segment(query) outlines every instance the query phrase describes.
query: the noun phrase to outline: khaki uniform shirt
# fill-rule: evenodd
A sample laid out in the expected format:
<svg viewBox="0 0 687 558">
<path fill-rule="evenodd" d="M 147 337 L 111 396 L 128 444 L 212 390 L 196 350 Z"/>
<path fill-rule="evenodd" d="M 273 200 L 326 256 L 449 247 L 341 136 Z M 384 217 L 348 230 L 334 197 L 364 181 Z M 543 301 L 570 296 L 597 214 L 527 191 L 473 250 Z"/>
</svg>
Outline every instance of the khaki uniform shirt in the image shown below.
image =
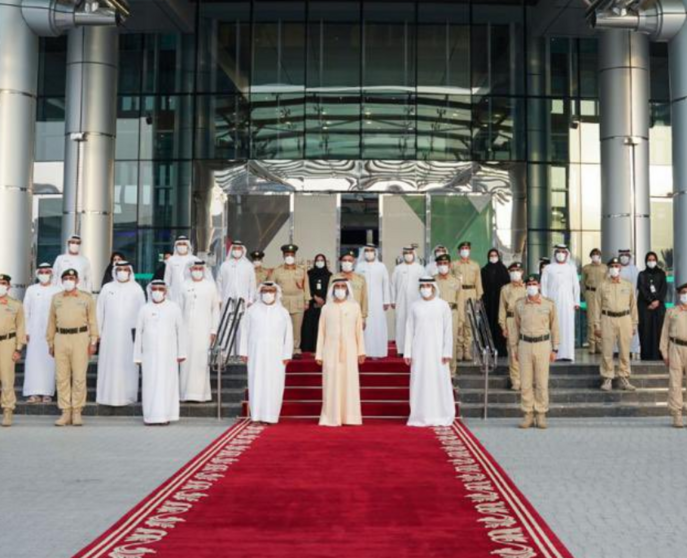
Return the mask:
<svg viewBox="0 0 687 558">
<path fill-rule="evenodd" d="M 268 268 L 261 267 L 259 268 L 255 268 L 256 284 L 259 285 L 264 282 L 268 280 L 272 271 L 272 270 Z"/>
<path fill-rule="evenodd" d="M 437 284 L 439 297 L 448 303 L 452 310 L 457 310 L 458 314 L 459 324 L 462 324 L 464 316 L 464 301 L 462 289 L 462 283 L 460 278 L 448 273 L 447 275 L 435 274 L 434 278 Z"/>
<path fill-rule="evenodd" d="M 345 279 L 349 281 L 352 287 L 354 298 L 361 308 L 362 316 L 363 320 L 367 319 L 368 315 L 368 300 L 367 285 L 365 277 L 353 271 L 350 277 L 345 275 L 342 271 L 333 275 L 330 280 L 330 286 L 335 279 Z"/>
<path fill-rule="evenodd" d="M 50 309 L 46 338 L 50 348 L 54 348 L 54 339 L 59 329 L 70 329 L 88 327 L 88 334 L 92 343 L 97 342 L 99 336 L 96 315 L 96 307 L 94 299 L 90 294 L 77 290 L 72 293 L 63 292 L 54 295 Z"/>
<path fill-rule="evenodd" d="M 507 331 L 507 317 L 514 317 L 515 304 L 518 300 L 527 296 L 527 292 L 525 284 L 523 283 L 516 284 L 511 282 L 503 287 L 501 290 L 500 296 L 498 320 L 499 325 L 503 331 Z M 512 316 L 508 316 L 509 313 L 514 315 Z"/>
<path fill-rule="evenodd" d="M 540 295 L 538 301 L 533 301 L 526 297 L 518 300 L 515 305 L 515 334 L 518 339 L 522 336 L 531 337 L 535 338 L 550 335 L 553 349 L 557 349 L 559 344 L 559 330 L 555 303 L 551 300 Z"/>
<path fill-rule="evenodd" d="M 606 279 L 608 270 L 607 266 L 604 264 L 590 264 L 585 265 L 582 269 L 582 275 L 581 280 L 583 293 L 586 294 L 588 289 L 593 289 L 595 291 L 602 283 Z"/>
<path fill-rule="evenodd" d="M 287 267 L 284 263 L 275 268 L 272 272 L 271 279 L 282 288 L 282 304 L 290 314 L 301 313 L 305 311 L 306 306 L 311 298 L 308 276 L 306 271 L 303 267 L 294 265 Z"/>
<path fill-rule="evenodd" d="M 0 337 L 16 332 L 16 336 L 13 340 L 16 345 L 16 351 L 21 351 L 26 343 L 26 332 L 25 317 L 22 303 L 15 299 L 8 296 L 0 299 Z"/>
<path fill-rule="evenodd" d="M 683 308 L 680 304 L 667 310 L 662 330 L 659 348 L 664 358 L 668 358 L 669 354 L 669 346 L 671 338 L 675 338 L 681 341 L 687 341 L 687 308 Z"/>
<path fill-rule="evenodd" d="M 463 285 L 463 290 L 467 291 L 466 296 L 471 297 L 476 292 L 474 298 L 481 299 L 483 292 L 483 288 L 481 278 L 481 271 L 479 265 L 475 262 L 471 260 L 465 262 L 462 260 L 458 260 L 453 262 L 451 267 L 453 275 L 462 277 Z M 470 287 L 475 290 L 473 291 L 467 287 Z"/>
<path fill-rule="evenodd" d="M 638 316 L 635 293 L 633 285 L 628 281 L 621 279 L 617 282 L 607 278 L 598 288 L 596 292 L 596 297 L 597 305 L 594 320 L 595 331 L 601 329 L 601 319 L 603 311 L 607 311 L 617 313 L 629 311 L 633 326 L 635 329 L 638 322 Z"/>
</svg>

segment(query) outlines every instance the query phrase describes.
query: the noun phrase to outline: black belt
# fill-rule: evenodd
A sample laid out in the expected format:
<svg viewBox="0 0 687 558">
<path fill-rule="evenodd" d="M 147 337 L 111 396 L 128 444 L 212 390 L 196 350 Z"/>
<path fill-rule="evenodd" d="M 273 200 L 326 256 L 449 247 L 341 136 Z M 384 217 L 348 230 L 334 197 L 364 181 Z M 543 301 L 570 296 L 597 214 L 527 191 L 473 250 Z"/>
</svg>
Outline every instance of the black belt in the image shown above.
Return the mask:
<svg viewBox="0 0 687 558">
<path fill-rule="evenodd" d="M 520 340 L 525 342 L 532 343 L 537 343 L 547 341 L 551 340 L 550 339 L 550 334 L 549 334 L 538 337 L 530 337 L 523 335 L 520 336 Z"/>
<path fill-rule="evenodd" d="M 453 310 L 457 309 L 458 307 L 457 303 L 449 303 L 449 307 Z"/>
<path fill-rule="evenodd" d="M 593 287 L 586 286 L 586 290 L 590 291 L 595 292 L 597 289 Z"/>
<path fill-rule="evenodd" d="M 506 316 L 508 318 L 512 318 L 514 317 L 514 313 L 509 311 L 507 311 Z"/>
<path fill-rule="evenodd" d="M 76 334 L 85 332 L 89 331 L 87 326 L 82 326 L 84 327 L 76 328 L 63 329 L 59 328 L 57 329 L 57 333 L 65 335 Z"/>
<path fill-rule="evenodd" d="M 0 341 L 3 341 L 12 339 L 16 338 L 16 332 L 12 332 L 5 335 L 1 336 L 0 337 Z"/>
<path fill-rule="evenodd" d="M 687 341 L 672 337 L 671 336 L 670 341 L 673 343 L 680 346 L 687 346 Z"/>
<path fill-rule="evenodd" d="M 476 289 L 476 286 L 474 285 L 464 285 L 463 284 L 462 289 L 467 290 L 472 290 Z"/>
<path fill-rule="evenodd" d="M 606 310 L 602 311 L 603 315 L 614 318 L 618 318 L 631 315 L 631 311 L 629 310 L 621 312 L 617 312 L 605 311 Z"/>
</svg>

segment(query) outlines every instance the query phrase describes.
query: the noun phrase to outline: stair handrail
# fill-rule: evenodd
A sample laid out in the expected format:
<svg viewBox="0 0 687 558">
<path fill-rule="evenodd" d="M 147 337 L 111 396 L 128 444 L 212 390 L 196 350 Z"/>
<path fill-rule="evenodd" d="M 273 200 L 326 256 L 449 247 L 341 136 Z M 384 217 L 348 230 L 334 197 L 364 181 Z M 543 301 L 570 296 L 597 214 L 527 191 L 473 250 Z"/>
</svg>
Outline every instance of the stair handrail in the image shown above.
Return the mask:
<svg viewBox="0 0 687 558">
<path fill-rule="evenodd" d="M 469 299 L 466 303 L 466 315 L 472 332 L 474 360 L 478 363 L 483 374 L 485 383 L 484 388 L 483 419 L 488 419 L 489 389 L 489 375 L 497 367 L 498 351 L 495 345 L 484 305 L 481 300 Z"/>
<path fill-rule="evenodd" d="M 214 360 L 213 362 L 217 377 L 217 417 L 220 421 L 222 417 L 222 373 L 232 357 L 234 352 L 240 326 L 245 310 L 246 303 L 243 298 L 232 299 L 231 297 L 227 302 L 223 311 L 223 323 L 220 337 L 218 329 L 218 334 L 213 345 L 214 349 Z"/>
</svg>

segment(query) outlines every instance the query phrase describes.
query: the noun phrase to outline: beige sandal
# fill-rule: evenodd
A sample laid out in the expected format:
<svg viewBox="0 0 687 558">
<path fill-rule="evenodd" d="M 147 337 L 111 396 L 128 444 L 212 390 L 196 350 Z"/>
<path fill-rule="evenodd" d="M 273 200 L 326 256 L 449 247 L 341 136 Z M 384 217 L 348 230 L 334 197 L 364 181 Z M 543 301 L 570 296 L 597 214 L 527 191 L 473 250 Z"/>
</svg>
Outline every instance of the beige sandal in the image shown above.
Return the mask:
<svg viewBox="0 0 687 558">
<path fill-rule="evenodd" d="M 27 404 L 37 404 L 41 402 L 41 398 L 39 396 L 33 395 L 29 397 L 27 401 Z"/>
</svg>

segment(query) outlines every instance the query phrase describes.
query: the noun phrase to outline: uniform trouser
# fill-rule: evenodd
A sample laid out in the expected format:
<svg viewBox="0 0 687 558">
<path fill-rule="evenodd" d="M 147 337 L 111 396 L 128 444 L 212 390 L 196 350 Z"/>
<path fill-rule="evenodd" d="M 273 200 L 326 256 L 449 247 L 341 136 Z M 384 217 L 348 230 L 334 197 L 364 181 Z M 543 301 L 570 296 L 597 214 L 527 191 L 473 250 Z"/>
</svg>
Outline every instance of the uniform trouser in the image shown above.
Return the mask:
<svg viewBox="0 0 687 558">
<path fill-rule="evenodd" d="M 515 330 L 515 319 L 509 316 L 506 320 L 506 326 L 508 335 L 507 339 L 508 343 L 509 376 L 512 384 L 516 385 L 520 384 L 520 362 L 514 358 L 518 348 L 518 341 Z"/>
<path fill-rule="evenodd" d="M 452 315 L 453 339 L 453 354 L 451 362 L 451 371 L 454 376 L 457 372 L 457 343 L 458 333 L 460 321 L 459 310 L 453 307 L 451 311 Z"/>
<path fill-rule="evenodd" d="M 589 345 L 589 352 L 594 353 L 598 352 L 597 341 L 594 330 L 594 326 L 592 318 L 595 314 L 597 303 L 596 292 L 587 291 L 585 294 L 585 299 L 587 307 L 586 311 L 587 321 L 587 341 Z"/>
<path fill-rule="evenodd" d="M 458 329 L 459 333 L 457 339 L 456 356 L 457 360 L 472 360 L 472 346 L 473 338 L 469 320 L 466 318 Z M 464 299 L 464 303 L 467 304 L 467 299 L 476 299 L 476 291 L 473 289 L 463 291 Z"/>
<path fill-rule="evenodd" d="M 299 312 L 295 313 L 291 313 L 290 316 L 292 321 L 293 335 L 293 346 L 294 354 L 297 354 L 301 352 L 301 333 L 304 315 L 304 312 Z"/>
<path fill-rule="evenodd" d="M 88 332 L 74 334 L 59 334 L 55 335 L 54 349 L 56 369 L 56 381 L 59 409 L 66 411 L 70 410 L 81 411 L 86 403 L 87 386 L 86 382 L 89 359 L 88 351 L 90 340 Z"/>
<path fill-rule="evenodd" d="M 16 339 L 8 339 L 10 340 L 0 341 L 0 385 L 1 389 L 0 404 L 3 410 L 14 410 L 16 405 L 15 382 L 15 363 L 12 358 L 16 348 Z"/>
<path fill-rule="evenodd" d="M 632 339 L 632 321 L 630 315 L 617 318 L 603 315 L 601 317 L 601 340 L 602 358 L 600 368 L 600 374 L 605 379 L 613 379 L 615 376 L 613 355 L 614 355 L 616 340 L 618 345 L 619 364 L 617 376 L 621 378 L 629 378 L 630 374 L 630 351 Z"/>
<path fill-rule="evenodd" d="M 682 413 L 684 409 L 683 384 L 683 379 L 687 370 L 687 347 L 677 345 L 671 341 L 668 348 L 669 368 L 669 382 L 668 407 L 671 413 Z"/>
<path fill-rule="evenodd" d="M 520 341 L 518 345 L 518 358 L 520 366 L 521 386 L 521 410 L 525 413 L 547 413 L 549 409 L 549 380 L 550 358 L 552 348 L 550 340 L 536 343 Z"/>
</svg>

